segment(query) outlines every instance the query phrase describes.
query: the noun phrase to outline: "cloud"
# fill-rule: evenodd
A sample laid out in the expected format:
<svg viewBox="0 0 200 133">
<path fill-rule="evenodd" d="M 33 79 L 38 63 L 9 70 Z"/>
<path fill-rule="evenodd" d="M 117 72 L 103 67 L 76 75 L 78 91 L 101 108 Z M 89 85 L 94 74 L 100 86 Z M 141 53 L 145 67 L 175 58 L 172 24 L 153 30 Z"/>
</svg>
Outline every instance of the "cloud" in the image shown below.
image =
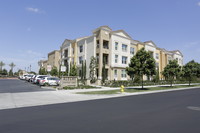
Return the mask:
<svg viewBox="0 0 200 133">
<path fill-rule="evenodd" d="M 200 6 L 200 2 L 198 2 L 197 5 Z"/>
<path fill-rule="evenodd" d="M 26 10 L 30 12 L 37 13 L 43 14 L 42 13 L 44 14 L 45 12 L 37 8 L 27 7 Z"/>
<path fill-rule="evenodd" d="M 35 52 L 31 50 L 27 50 L 26 53 L 27 54 L 31 56 L 38 57 L 42 57 L 42 54 L 37 52 Z"/>
<path fill-rule="evenodd" d="M 28 26 L 27 31 L 31 31 L 31 28 L 29 27 Z"/>
<path fill-rule="evenodd" d="M 192 42 L 185 44 L 184 47 L 187 48 L 193 48 L 199 45 L 200 45 L 200 42 Z"/>
</svg>

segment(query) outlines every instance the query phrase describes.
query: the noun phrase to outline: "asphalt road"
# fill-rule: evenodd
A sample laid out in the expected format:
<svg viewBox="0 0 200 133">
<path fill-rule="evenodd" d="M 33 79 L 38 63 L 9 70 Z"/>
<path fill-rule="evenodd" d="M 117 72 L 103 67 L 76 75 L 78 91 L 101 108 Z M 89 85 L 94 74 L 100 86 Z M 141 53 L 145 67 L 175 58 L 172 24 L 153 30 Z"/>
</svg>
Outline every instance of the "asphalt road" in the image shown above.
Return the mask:
<svg viewBox="0 0 200 133">
<path fill-rule="evenodd" d="M 39 86 L 38 85 L 32 84 L 28 82 L 23 80 L 9 79 L 0 79 L 0 93 L 13 93 L 28 92 L 46 91 L 51 91 L 49 90 L 54 91 L 51 89 L 43 89 Z"/>
<path fill-rule="evenodd" d="M 22 108 L 3 110 L 0 111 L 0 133 L 200 133 L 200 89 L 193 89 L 191 90 L 187 90 L 152 94 L 132 96 L 123 97 L 89 101 L 69 103 Z"/>
</svg>

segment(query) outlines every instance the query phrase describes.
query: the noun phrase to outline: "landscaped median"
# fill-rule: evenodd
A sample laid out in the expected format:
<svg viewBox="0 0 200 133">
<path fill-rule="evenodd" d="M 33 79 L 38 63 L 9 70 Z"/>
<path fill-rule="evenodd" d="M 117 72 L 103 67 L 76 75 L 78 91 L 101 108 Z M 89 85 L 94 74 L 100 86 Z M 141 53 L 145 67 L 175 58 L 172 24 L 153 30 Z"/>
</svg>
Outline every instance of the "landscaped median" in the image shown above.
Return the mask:
<svg viewBox="0 0 200 133">
<path fill-rule="evenodd" d="M 198 85 L 182 85 L 166 86 L 162 86 L 152 87 L 148 87 L 141 89 L 143 88 L 134 87 L 130 87 L 124 88 L 124 92 L 128 93 L 143 92 L 153 91 L 162 90 L 170 90 L 182 88 L 189 88 L 196 87 L 200 87 L 200 84 L 196 84 Z M 104 95 L 115 94 L 124 93 L 120 91 L 122 90 L 119 88 L 120 89 L 108 90 L 104 90 L 100 91 L 102 90 L 94 91 L 78 92 L 76 93 L 79 94 L 87 94 L 100 95 Z"/>
</svg>

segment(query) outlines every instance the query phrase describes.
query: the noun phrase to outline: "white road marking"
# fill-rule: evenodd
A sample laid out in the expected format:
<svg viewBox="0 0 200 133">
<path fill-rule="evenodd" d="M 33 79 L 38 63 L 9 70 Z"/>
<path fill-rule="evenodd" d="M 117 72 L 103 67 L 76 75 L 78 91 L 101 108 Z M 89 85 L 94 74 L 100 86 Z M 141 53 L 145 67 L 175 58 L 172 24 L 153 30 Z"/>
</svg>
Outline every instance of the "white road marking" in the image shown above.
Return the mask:
<svg viewBox="0 0 200 133">
<path fill-rule="evenodd" d="M 199 111 L 200 111 L 200 107 L 188 106 L 187 108 L 192 110 Z"/>
</svg>

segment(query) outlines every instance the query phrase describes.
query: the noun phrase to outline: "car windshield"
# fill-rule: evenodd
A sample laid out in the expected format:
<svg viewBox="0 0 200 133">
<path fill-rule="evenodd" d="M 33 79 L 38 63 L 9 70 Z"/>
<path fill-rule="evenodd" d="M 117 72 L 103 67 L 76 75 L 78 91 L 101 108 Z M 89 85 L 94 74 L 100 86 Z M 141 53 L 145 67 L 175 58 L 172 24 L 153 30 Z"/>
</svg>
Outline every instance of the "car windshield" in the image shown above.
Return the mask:
<svg viewBox="0 0 200 133">
<path fill-rule="evenodd" d="M 52 80 L 59 80 L 59 78 L 52 78 Z"/>
<path fill-rule="evenodd" d="M 59 78 L 48 78 L 48 80 L 59 80 Z"/>
</svg>

